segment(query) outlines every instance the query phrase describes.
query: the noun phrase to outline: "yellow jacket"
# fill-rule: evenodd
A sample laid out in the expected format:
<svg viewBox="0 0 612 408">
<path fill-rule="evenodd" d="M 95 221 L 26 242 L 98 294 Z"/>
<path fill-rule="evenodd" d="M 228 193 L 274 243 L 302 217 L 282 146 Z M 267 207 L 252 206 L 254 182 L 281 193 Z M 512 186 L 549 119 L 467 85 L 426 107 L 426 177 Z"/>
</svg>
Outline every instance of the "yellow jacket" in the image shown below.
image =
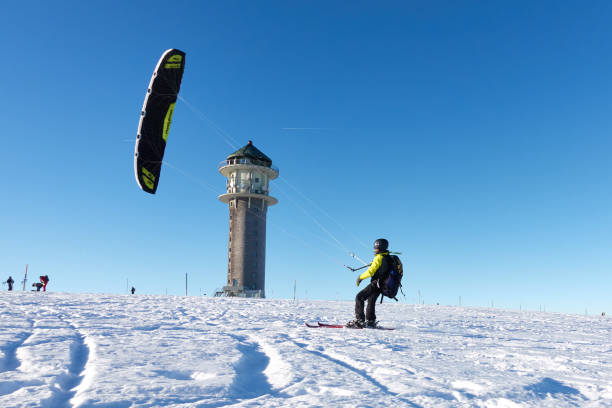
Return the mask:
<svg viewBox="0 0 612 408">
<path fill-rule="evenodd" d="M 389 251 L 387 251 L 376 254 L 369 268 L 363 273 L 359 276 L 360 280 L 364 280 L 365 279 L 370 278 L 378 271 L 382 264 L 383 258 L 385 255 L 389 255 Z"/>
</svg>

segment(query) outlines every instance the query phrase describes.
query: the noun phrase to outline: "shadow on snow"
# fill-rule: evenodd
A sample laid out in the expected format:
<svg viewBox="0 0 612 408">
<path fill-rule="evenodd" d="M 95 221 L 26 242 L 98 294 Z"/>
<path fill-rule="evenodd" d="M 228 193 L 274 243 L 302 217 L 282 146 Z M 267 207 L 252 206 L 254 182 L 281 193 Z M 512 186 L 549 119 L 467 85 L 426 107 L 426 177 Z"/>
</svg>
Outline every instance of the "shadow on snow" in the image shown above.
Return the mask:
<svg viewBox="0 0 612 408">
<path fill-rule="evenodd" d="M 531 392 L 537 397 L 543 399 L 547 397 L 548 395 L 561 394 L 572 397 L 575 396 L 581 397 L 582 395 L 577 389 L 567 386 L 560 382 L 551 378 L 543 378 L 540 382 L 530 385 L 524 387 L 525 390 Z"/>
</svg>

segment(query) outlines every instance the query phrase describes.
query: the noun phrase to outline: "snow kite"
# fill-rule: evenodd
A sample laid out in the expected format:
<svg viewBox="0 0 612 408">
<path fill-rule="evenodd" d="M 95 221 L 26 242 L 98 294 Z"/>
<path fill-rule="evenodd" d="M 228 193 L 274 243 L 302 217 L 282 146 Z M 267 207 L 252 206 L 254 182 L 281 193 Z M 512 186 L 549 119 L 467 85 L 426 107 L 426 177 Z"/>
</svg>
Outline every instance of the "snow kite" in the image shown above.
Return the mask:
<svg viewBox="0 0 612 408">
<path fill-rule="evenodd" d="M 138 184 L 143 191 L 154 195 L 158 185 L 164 153 L 170 128 L 172 117 L 179 91 L 185 65 L 185 53 L 177 49 L 168 49 L 161 57 L 153 73 L 144 101 L 137 133 L 134 163 L 135 176 Z"/>
</svg>

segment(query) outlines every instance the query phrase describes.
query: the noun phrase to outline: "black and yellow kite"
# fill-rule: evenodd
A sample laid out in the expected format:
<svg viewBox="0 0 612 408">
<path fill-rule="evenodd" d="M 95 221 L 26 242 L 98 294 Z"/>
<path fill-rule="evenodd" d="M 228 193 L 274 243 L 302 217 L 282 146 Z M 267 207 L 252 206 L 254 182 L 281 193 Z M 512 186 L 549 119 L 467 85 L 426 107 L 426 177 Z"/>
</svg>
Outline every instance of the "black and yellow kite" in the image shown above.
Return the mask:
<svg viewBox="0 0 612 408">
<path fill-rule="evenodd" d="M 136 142 L 134 163 L 136 180 L 141 189 L 152 194 L 156 192 L 159 180 L 163 158 L 172 118 L 185 66 L 185 53 L 176 49 L 169 49 L 162 55 L 156 67 L 150 82 L 144 102 L 139 123 Z"/>
</svg>

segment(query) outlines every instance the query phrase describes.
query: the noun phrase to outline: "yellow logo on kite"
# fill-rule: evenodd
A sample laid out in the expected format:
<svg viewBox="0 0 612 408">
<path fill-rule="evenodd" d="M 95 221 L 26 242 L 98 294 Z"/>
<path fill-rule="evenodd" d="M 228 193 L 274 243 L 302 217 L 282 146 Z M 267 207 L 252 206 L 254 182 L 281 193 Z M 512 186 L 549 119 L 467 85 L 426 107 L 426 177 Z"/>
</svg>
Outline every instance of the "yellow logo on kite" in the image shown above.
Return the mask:
<svg viewBox="0 0 612 408">
<path fill-rule="evenodd" d="M 170 128 L 173 112 L 175 107 L 175 103 L 171 103 L 169 107 L 165 117 L 164 120 L 163 128 L 162 137 L 165 142 L 167 142 L 167 140 Z"/>
<path fill-rule="evenodd" d="M 168 58 L 167 62 L 164 66 L 164 68 L 169 69 L 180 69 L 182 66 L 183 59 L 182 55 L 173 55 Z"/>
<path fill-rule="evenodd" d="M 150 172 L 144 167 L 141 168 L 142 172 L 142 180 L 146 186 L 147 187 L 152 190 L 154 189 L 155 183 L 155 179 L 156 179 L 155 175 Z"/>
</svg>

